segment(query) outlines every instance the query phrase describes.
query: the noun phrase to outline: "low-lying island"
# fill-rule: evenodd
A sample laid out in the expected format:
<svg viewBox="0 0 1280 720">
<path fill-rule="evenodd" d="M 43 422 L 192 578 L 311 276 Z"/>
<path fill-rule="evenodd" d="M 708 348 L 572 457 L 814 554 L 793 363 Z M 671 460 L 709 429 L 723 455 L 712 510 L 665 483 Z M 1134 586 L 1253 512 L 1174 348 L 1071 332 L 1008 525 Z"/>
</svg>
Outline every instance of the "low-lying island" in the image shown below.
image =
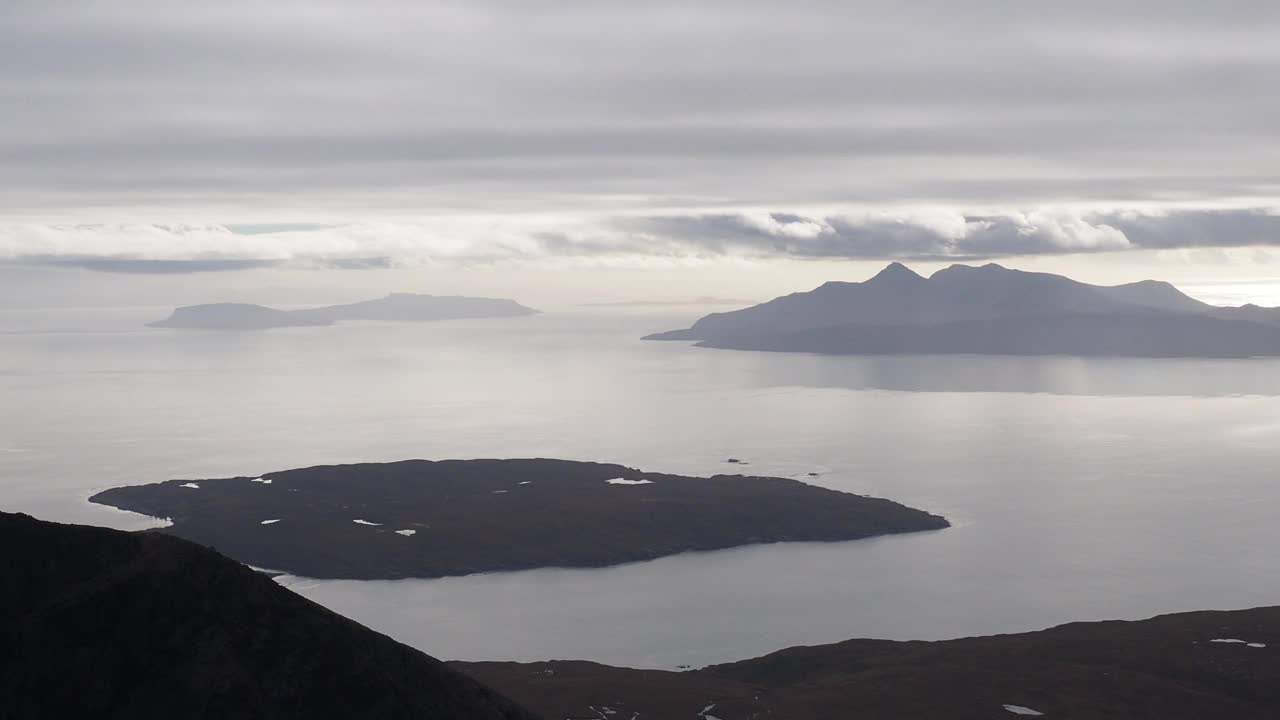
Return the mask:
<svg viewBox="0 0 1280 720">
<path fill-rule="evenodd" d="M 645 472 L 620 465 L 547 459 L 426 461 L 422 460 L 313 467 L 246 477 L 206 480 L 179 480 L 109 489 L 90 497 L 92 502 L 171 520 L 171 526 L 157 530 L 204 544 L 250 565 L 314 578 L 375 579 L 427 578 L 550 567 L 602 567 L 684 553 L 788 541 L 846 541 L 891 534 L 947 528 L 945 518 L 890 501 L 832 490 L 785 478 L 725 475 L 704 478 Z"/>
</svg>

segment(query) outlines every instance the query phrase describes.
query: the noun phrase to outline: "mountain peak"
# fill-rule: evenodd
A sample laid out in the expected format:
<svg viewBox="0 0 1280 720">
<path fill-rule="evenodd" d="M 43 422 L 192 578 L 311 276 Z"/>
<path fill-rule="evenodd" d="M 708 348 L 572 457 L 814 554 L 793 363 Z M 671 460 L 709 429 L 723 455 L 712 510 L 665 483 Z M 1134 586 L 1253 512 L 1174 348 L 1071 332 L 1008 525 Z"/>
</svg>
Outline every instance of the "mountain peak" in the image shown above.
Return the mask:
<svg viewBox="0 0 1280 720">
<path fill-rule="evenodd" d="M 925 279 L 900 262 L 895 261 L 889 264 L 877 274 L 866 282 L 905 281 L 914 281 Z"/>
<path fill-rule="evenodd" d="M 990 276 L 999 273 L 1017 272 L 994 262 L 990 262 L 980 266 L 957 263 L 936 271 L 931 277 L 936 278 L 961 277 L 972 277 L 978 273 L 977 277 Z"/>
</svg>

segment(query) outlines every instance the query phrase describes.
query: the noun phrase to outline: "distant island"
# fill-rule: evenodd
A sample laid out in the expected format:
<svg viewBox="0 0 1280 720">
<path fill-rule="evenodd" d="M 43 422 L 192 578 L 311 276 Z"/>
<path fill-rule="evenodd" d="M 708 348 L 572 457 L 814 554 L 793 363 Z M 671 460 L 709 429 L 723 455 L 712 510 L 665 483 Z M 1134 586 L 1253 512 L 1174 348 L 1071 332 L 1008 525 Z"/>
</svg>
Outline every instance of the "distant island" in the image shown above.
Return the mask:
<svg viewBox="0 0 1280 720">
<path fill-rule="evenodd" d="M 538 720 L 536 716 L 448 665 L 341 616 L 282 587 L 263 574 L 198 545 L 170 536 L 46 522 L 23 515 L 0 512 L 0 565 L 6 574 L 0 592 L 0 717 L 9 720 L 51 718 L 95 718 L 119 720 L 325 718 L 469 718 L 479 720 Z"/>
<path fill-rule="evenodd" d="M 706 315 L 689 328 L 650 335 L 644 339 L 696 341 L 697 346 L 726 349 L 833 354 L 973 354 L 1239 358 L 1280 355 L 1280 309 L 1254 306 L 1218 307 L 1195 300 L 1165 282 L 1147 281 L 1115 286 L 1088 285 L 1059 275 L 1011 270 L 993 263 L 978 267 L 955 264 L 926 278 L 895 262 L 865 282 L 829 282 L 811 291 L 795 293 L 744 309 Z"/>
<path fill-rule="evenodd" d="M 619 465 L 544 459 L 425 461 L 322 466 L 239 478 L 166 482 L 113 488 L 94 495 L 90 501 L 173 521 L 161 530 L 214 548 L 250 565 L 311 577 L 361 579 L 427 578 L 549 567 L 602 567 L 681 553 L 786 541 L 841 541 L 948 527 L 944 518 L 886 500 L 835 491 L 784 478 L 720 475 L 704 478 L 645 472 Z"/>
<path fill-rule="evenodd" d="M 282 327 L 323 326 L 343 321 L 360 320 L 407 322 L 423 322 L 456 319 L 510 317 L 533 315 L 539 312 L 509 299 L 424 295 L 409 293 L 392 293 L 383 298 L 350 304 L 295 310 L 281 310 L 253 304 L 237 303 L 218 303 L 179 307 L 168 318 L 150 323 L 149 327 L 215 330 L 256 330 Z"/>
<path fill-rule="evenodd" d="M 1280 606 L 1247 610 L 1172 614 L 1141 621 L 1072 623 L 1044 631 L 933 642 L 861 640 L 783 650 L 754 659 L 685 672 L 617 668 L 589 662 L 457 663 L 453 665 L 549 718 L 777 718 L 891 718 L 895 720 L 983 720 L 1020 717 L 1069 718 L 1096 720 L 1233 718 L 1243 720 L 1271 720 L 1280 708 Z"/>
</svg>

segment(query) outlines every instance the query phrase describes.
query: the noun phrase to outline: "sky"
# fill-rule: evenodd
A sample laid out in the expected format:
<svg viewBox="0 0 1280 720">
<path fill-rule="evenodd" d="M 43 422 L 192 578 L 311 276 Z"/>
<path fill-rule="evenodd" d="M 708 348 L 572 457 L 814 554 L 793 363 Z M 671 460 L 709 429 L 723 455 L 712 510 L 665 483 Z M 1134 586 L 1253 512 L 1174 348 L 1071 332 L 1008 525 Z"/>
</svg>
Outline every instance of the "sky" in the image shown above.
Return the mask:
<svg viewBox="0 0 1280 720">
<path fill-rule="evenodd" d="M 894 258 L 926 271 L 955 262 L 998 262 L 1106 283 L 1154 277 L 1192 284 L 1280 281 L 1280 9 L 1275 1 L 1035 2 L 926 0 L 922 2 L 521 0 L 201 3 L 0 0 L 0 301 L 6 303 L 344 299 L 392 290 L 495 295 L 552 303 L 714 296 L 761 299 L 836 279 L 861 279 Z"/>
</svg>

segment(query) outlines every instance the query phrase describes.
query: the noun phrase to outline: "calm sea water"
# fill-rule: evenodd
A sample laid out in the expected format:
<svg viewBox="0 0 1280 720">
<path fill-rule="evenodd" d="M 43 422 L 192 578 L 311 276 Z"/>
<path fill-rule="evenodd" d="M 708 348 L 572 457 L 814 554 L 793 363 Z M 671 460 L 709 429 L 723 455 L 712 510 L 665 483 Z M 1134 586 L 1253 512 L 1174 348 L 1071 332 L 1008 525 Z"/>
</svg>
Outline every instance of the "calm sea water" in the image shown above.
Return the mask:
<svg viewBox="0 0 1280 720">
<path fill-rule="evenodd" d="M 928 639 L 1039 628 L 1071 620 L 1134 618 L 1178 610 L 1280 603 L 1280 476 L 1280 361 L 1092 360 L 1068 358 L 839 358 L 701 350 L 680 344 L 640 342 L 640 334 L 687 325 L 703 308 L 666 309 L 659 315 L 631 309 L 573 309 L 532 318 L 423 325 L 350 325 L 253 333 L 186 333 L 138 328 L 168 309 L 137 309 L 0 312 L 0 507 L 52 519 L 137 529 L 146 519 L 85 503 L 94 489 L 180 477 L 243 475 L 321 463 L 422 458 L 543 456 L 619 462 L 655 471 L 694 474 L 736 471 L 724 458 L 745 458 L 752 473 L 797 476 L 835 488 L 887 497 L 948 516 L 956 527 L 934 533 L 838 544 L 784 544 L 684 556 L 602 570 L 545 570 L 429 581 L 335 582 L 286 577 L 289 588 L 440 657 L 466 659 L 580 658 L 634 666 L 698 665 L 857 636 Z"/>
</svg>

